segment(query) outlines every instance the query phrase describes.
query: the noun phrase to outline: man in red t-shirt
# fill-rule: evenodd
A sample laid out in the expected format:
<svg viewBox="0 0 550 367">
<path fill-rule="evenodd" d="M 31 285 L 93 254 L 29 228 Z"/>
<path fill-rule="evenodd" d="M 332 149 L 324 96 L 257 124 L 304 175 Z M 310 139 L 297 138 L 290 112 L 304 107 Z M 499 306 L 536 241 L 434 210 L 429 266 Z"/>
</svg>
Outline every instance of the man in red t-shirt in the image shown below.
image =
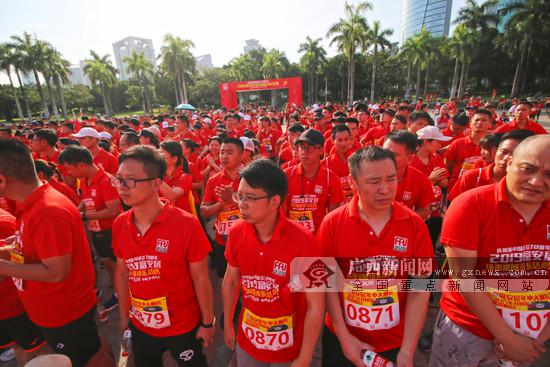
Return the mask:
<svg viewBox="0 0 550 367">
<path fill-rule="evenodd" d="M 293 157 L 292 156 L 292 148 L 296 140 L 305 130 L 304 126 L 300 124 L 293 124 L 287 129 L 287 133 L 286 140 L 282 143 L 279 155 L 279 163 L 281 166 L 286 163 L 292 161 Z"/>
<path fill-rule="evenodd" d="M 99 134 L 95 129 L 88 127 L 84 127 L 76 134 L 72 136 L 78 138 L 80 144 L 86 148 L 92 153 L 93 159 L 93 163 L 97 165 L 100 168 L 104 169 L 108 174 L 113 174 L 117 171 L 118 165 L 117 159 L 111 154 L 99 147 L 98 143 L 100 138 L 101 138 Z"/>
<path fill-rule="evenodd" d="M 418 144 L 418 140 L 416 135 L 408 131 L 404 131 L 390 132 L 383 146 L 394 154 L 397 164 L 397 173 L 398 185 L 395 200 L 405 205 L 416 212 L 421 218 L 425 219 L 429 216 L 430 210 L 430 205 L 434 200 L 432 185 L 428 177 L 410 164 L 413 158 Z"/>
<path fill-rule="evenodd" d="M 93 319 L 95 311 L 96 299 L 94 288 L 94 270 L 80 213 L 71 201 L 46 183 L 42 183 L 37 177 L 31 153 L 27 147 L 17 140 L 0 140 L 0 195 L 15 200 L 18 204 L 18 210 L 15 236 L 8 238 L 5 243 L 14 246 L 10 253 L 10 261 L 0 260 L 0 276 L 11 276 L 29 318 L 39 327 L 47 342 L 58 353 L 67 355 L 71 360 L 73 366 L 114 366 L 114 360 L 106 345 L 100 339 Z"/>
<path fill-rule="evenodd" d="M 271 126 L 272 124 L 271 120 L 267 117 L 261 117 L 259 120 L 260 125 L 256 137 L 260 143 L 260 155 L 261 155 L 267 158 L 271 158 L 276 157 L 277 153 L 277 146 L 276 144 L 281 135 L 278 130 L 275 129 Z"/>
<path fill-rule="evenodd" d="M 244 149 L 242 141 L 237 138 L 227 138 L 222 143 L 220 151 L 220 160 L 223 166 L 222 171 L 216 174 L 209 179 L 206 185 L 200 210 L 203 217 L 216 217 L 215 228 L 214 258 L 218 276 L 223 278 L 227 264 L 224 256 L 225 246 L 230 229 L 233 225 L 241 216 L 237 204 L 233 199 L 232 194 L 238 190 L 239 180 L 238 170 L 241 166 L 242 156 Z"/>
<path fill-rule="evenodd" d="M 442 149 L 439 151 L 443 154 L 451 143 L 458 139 L 465 137 L 464 132 L 468 127 L 469 123 L 469 118 L 464 113 L 460 113 L 453 116 L 452 120 L 447 127 L 441 131 L 444 136 L 447 136 L 452 138 L 450 141 L 442 143 Z"/>
<path fill-rule="evenodd" d="M 287 182 L 283 171 L 272 162 L 262 159 L 252 163 L 241 172 L 241 180 L 235 197 L 244 219 L 236 223 L 230 231 L 225 254 L 229 265 L 223 281 L 222 292 L 225 316 L 233 314 L 238 294 L 242 294 L 243 305 L 238 324 L 236 355 L 237 366 L 254 366 L 276 364 L 310 366 L 324 315 L 324 295 L 320 292 L 300 292 L 291 285 L 291 262 L 297 258 L 316 256 L 318 250 L 313 235 L 298 225 L 289 221 L 280 208 L 284 202 L 287 189 Z M 224 324 L 224 338 L 228 348 L 235 349 L 235 335 L 232 319 L 226 316 Z M 269 325 L 278 325 L 273 330 Z"/>
<path fill-rule="evenodd" d="M 412 366 L 417 343 L 428 311 L 429 294 L 425 292 L 403 292 L 399 290 L 399 278 L 428 277 L 429 273 L 422 273 L 419 268 L 401 267 L 405 259 L 416 261 L 433 258 L 433 251 L 427 228 L 420 217 L 403 205 L 394 200 L 397 189 L 397 166 L 393 153 L 376 146 L 370 146 L 356 152 L 349 158 L 352 181 L 357 193 L 350 202 L 327 215 L 318 232 L 318 240 L 321 250 L 321 256 L 335 258 L 344 276 L 341 292 L 326 292 L 328 315 L 323 336 L 323 366 L 362 366 L 362 352 L 371 349 L 401 366 Z M 390 280 L 382 269 L 388 269 L 392 263 L 398 268 Z M 385 283 L 377 283 L 373 286 L 362 280 L 379 278 L 386 279 Z"/>
<path fill-rule="evenodd" d="M 112 224 L 114 220 L 121 212 L 121 202 L 117 192 L 110 184 L 110 177 L 105 171 L 94 164 L 91 152 L 82 146 L 69 146 L 60 154 L 59 161 L 67 170 L 70 175 L 81 180 L 81 202 L 78 208 L 81 213 L 98 257 L 101 259 L 107 270 L 112 284 L 114 287 L 114 278 L 115 258 L 112 247 Z M 117 294 L 113 294 L 111 298 L 103 304 L 108 312 L 118 306 Z"/>
<path fill-rule="evenodd" d="M 501 126 L 494 131 L 504 133 L 514 130 L 522 129 L 523 130 L 529 130 L 537 134 L 548 134 L 545 128 L 539 124 L 533 121 L 529 120 L 529 112 L 532 107 L 532 103 L 526 100 L 521 100 L 516 106 L 514 114 L 514 119 L 508 123 Z"/>
<path fill-rule="evenodd" d="M 335 145 L 331 154 L 323 160 L 323 162 L 327 168 L 337 174 L 340 180 L 341 187 L 345 202 L 349 202 L 355 193 L 351 183 L 351 177 L 349 176 L 348 157 L 353 153 L 350 148 L 350 129 L 345 125 L 335 125 L 332 130 L 332 139 Z"/>
<path fill-rule="evenodd" d="M 316 233 L 325 215 L 339 206 L 344 200 L 340 180 L 337 174 L 322 164 L 320 159 L 323 153 L 324 139 L 321 133 L 314 129 L 307 129 L 294 143 L 299 146 L 300 163 L 285 170 L 289 185 L 289 192 L 286 199 L 285 212 L 289 219 L 300 224 L 310 231 Z"/>
<path fill-rule="evenodd" d="M 207 255 L 210 251 L 210 245 L 197 218 L 159 199 L 159 191 L 166 168 L 165 160 L 159 151 L 149 146 L 139 146 L 128 150 L 120 156 L 120 168 L 111 183 L 117 188 L 121 198 L 131 209 L 118 217 L 113 224 L 114 252 L 117 258 L 116 273 L 116 285 L 120 300 L 120 329 L 126 330 L 129 321 L 132 334 L 132 350 L 136 367 L 162 366 L 163 354 L 168 349 L 179 366 L 208 366 L 201 348 L 212 344 L 215 330 L 214 323 L 213 294 L 208 272 Z"/>
<path fill-rule="evenodd" d="M 441 242 L 445 247 L 452 277 L 462 282 L 462 288 L 445 291 L 441 299 L 441 310 L 435 326 L 430 366 L 467 365 L 471 366 L 496 364 L 495 349 L 499 354 L 499 358 L 518 363 L 533 362 L 545 349 L 543 344 L 550 339 L 549 311 L 550 295 L 548 288 L 548 255 L 550 251 L 550 240 L 548 224 L 550 220 L 550 135 L 538 135 L 528 138 L 518 145 L 508 163 L 506 177 L 498 183 L 474 189 L 459 196 L 451 203 L 443 223 Z M 546 359 L 539 365 L 549 365 Z"/>
</svg>

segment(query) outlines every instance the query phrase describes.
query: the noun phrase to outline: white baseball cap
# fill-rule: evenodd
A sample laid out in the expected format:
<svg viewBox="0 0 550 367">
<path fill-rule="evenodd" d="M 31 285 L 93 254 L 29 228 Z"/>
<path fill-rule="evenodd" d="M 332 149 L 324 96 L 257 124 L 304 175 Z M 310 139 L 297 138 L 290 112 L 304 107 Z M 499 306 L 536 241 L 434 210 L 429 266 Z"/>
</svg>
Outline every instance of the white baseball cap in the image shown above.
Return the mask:
<svg viewBox="0 0 550 367">
<path fill-rule="evenodd" d="M 82 127 L 77 134 L 73 134 L 72 136 L 78 138 L 90 137 L 94 138 L 99 139 L 101 138 L 100 134 L 94 129 L 90 127 Z"/>
<path fill-rule="evenodd" d="M 112 135 L 110 133 L 103 131 L 105 132 L 100 132 L 99 135 L 101 139 L 105 139 L 110 140 L 112 139 Z"/>
<path fill-rule="evenodd" d="M 426 126 L 423 128 L 419 129 L 416 133 L 419 139 L 422 140 L 429 140 L 448 141 L 452 139 L 452 137 L 444 136 L 436 126 Z"/>
<path fill-rule="evenodd" d="M 244 150 L 248 150 L 254 152 L 255 150 L 254 142 L 249 138 L 244 136 L 243 136 L 239 138 L 243 144 L 244 148 Z"/>
</svg>

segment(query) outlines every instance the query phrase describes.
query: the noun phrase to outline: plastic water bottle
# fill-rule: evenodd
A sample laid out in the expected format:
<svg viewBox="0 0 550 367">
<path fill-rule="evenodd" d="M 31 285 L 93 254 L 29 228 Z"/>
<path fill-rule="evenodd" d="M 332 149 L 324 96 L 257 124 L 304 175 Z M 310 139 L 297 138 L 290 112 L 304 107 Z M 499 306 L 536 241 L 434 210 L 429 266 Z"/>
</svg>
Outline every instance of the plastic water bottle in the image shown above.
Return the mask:
<svg viewBox="0 0 550 367">
<path fill-rule="evenodd" d="M 98 320 L 101 322 L 106 322 L 108 319 L 109 318 L 106 310 L 101 302 L 98 302 L 96 309 L 97 310 Z"/>
<path fill-rule="evenodd" d="M 389 361 L 381 356 L 377 353 L 373 351 L 369 350 L 362 350 L 361 355 L 364 366 L 369 367 L 395 367 L 395 364 L 393 362 Z"/>
<path fill-rule="evenodd" d="M 517 365 L 512 362 L 512 361 L 500 359 L 498 360 L 497 361 L 497 366 L 500 367 L 514 367 Z"/>
<path fill-rule="evenodd" d="M 130 329 L 126 329 L 123 333 L 121 343 L 120 355 L 119 358 L 118 367 L 126 367 L 127 365 L 128 359 L 131 349 L 131 331 Z"/>
</svg>

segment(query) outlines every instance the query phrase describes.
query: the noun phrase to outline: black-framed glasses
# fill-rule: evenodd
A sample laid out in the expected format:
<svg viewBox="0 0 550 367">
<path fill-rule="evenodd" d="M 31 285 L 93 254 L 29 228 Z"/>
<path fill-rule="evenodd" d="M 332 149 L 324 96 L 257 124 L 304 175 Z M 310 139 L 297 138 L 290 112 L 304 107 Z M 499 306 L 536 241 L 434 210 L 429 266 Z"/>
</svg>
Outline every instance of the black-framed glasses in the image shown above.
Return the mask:
<svg viewBox="0 0 550 367">
<path fill-rule="evenodd" d="M 237 192 L 235 192 L 232 194 L 232 198 L 236 203 L 245 202 L 255 202 L 259 200 L 272 197 L 274 195 L 267 195 L 259 197 L 255 197 L 245 196 Z"/>
<path fill-rule="evenodd" d="M 124 179 L 120 177 L 113 177 L 110 181 L 111 185 L 115 188 L 118 188 L 123 187 L 128 189 L 132 189 L 136 187 L 136 183 L 141 182 L 151 181 L 157 179 L 157 177 L 151 177 L 142 179 L 138 179 L 128 178 Z"/>
</svg>

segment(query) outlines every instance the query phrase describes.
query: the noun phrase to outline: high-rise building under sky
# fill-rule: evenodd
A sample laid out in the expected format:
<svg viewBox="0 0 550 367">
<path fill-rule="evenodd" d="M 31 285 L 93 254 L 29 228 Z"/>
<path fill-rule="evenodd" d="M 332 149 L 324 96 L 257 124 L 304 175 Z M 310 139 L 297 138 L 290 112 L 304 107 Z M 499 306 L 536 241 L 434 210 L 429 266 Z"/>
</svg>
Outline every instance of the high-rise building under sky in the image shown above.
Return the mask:
<svg viewBox="0 0 550 367">
<path fill-rule="evenodd" d="M 449 36 L 450 23 L 452 4 L 452 0 L 401 0 L 400 35 L 400 44 L 403 45 L 406 40 L 412 36 L 420 32 L 424 26 L 433 36 Z"/>
<path fill-rule="evenodd" d="M 131 56 L 132 52 L 135 52 L 142 55 L 150 62 L 153 67 L 155 66 L 155 55 L 152 40 L 143 38 L 134 37 L 130 36 L 112 44 L 115 58 L 116 66 L 118 70 L 120 80 L 127 80 L 131 77 L 126 69 L 126 64 L 123 59 Z"/>
</svg>

